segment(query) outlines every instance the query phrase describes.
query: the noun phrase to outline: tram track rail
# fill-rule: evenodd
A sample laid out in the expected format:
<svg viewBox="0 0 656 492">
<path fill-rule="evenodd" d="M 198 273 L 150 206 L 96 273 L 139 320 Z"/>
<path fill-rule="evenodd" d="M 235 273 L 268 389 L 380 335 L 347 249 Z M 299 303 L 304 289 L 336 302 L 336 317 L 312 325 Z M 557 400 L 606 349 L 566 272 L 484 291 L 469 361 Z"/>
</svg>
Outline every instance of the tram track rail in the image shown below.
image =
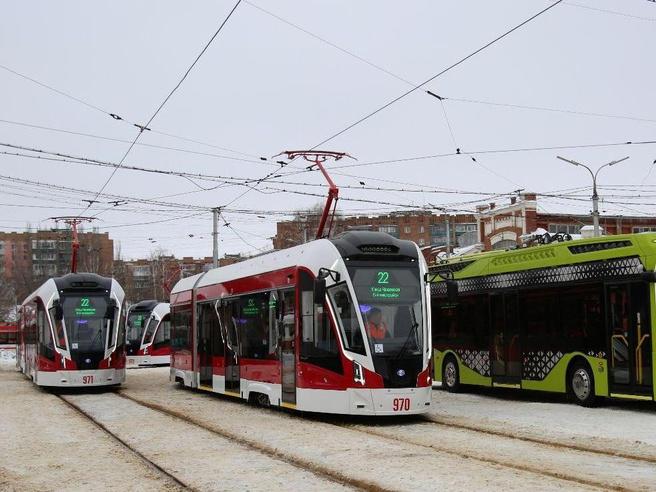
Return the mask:
<svg viewBox="0 0 656 492">
<path fill-rule="evenodd" d="M 556 440 L 536 437 L 527 435 L 513 434 L 507 431 L 493 429 L 486 427 L 482 427 L 471 424 L 459 423 L 441 419 L 437 417 L 427 416 L 425 415 L 421 417 L 427 422 L 440 426 L 459 429 L 463 430 L 535 444 L 574 451 L 589 453 L 604 456 L 656 464 L 656 456 L 649 456 L 618 450 L 603 449 L 599 447 L 589 446 L 582 444 L 564 442 Z"/>
<path fill-rule="evenodd" d="M 439 444 L 429 444 L 413 439 L 392 436 L 384 432 L 376 431 L 375 428 L 364 429 L 353 424 L 342 424 L 330 423 L 334 426 L 377 437 L 401 443 L 427 448 L 437 452 L 443 453 L 462 458 L 511 469 L 517 471 L 529 473 L 576 484 L 604 490 L 627 491 L 642 490 L 619 486 L 608 482 L 578 477 L 568 473 L 546 470 L 537 466 L 517 463 L 510 463 L 490 457 L 484 457 L 474 452 L 463 452 L 452 449 Z"/>
<path fill-rule="evenodd" d="M 79 415 L 93 423 L 98 428 L 138 458 L 151 469 L 158 473 L 177 486 L 179 490 L 196 492 L 198 489 L 194 488 L 163 468 L 132 446 L 109 429 L 103 424 L 76 404 L 61 395 L 55 394 L 56 397 Z"/>
<path fill-rule="evenodd" d="M 392 492 L 393 489 L 383 487 L 376 483 L 369 481 L 352 477 L 310 460 L 303 459 L 261 442 L 243 437 L 235 433 L 209 425 L 194 417 L 156 403 L 145 401 L 127 394 L 119 390 L 114 393 L 120 397 L 142 406 L 200 428 L 213 434 L 231 441 L 275 459 L 335 483 L 368 492 Z"/>
<path fill-rule="evenodd" d="M 645 490 L 638 487 L 621 486 L 611 482 L 578 476 L 573 473 L 549 470 L 539 466 L 518 462 L 511 463 L 475 452 L 464 452 L 450 448 L 442 443 L 429 444 L 415 439 L 391 435 L 372 426 L 363 429 L 363 424 L 336 422 L 333 417 L 315 416 L 310 418 L 322 423 L 362 434 L 368 435 L 406 445 L 416 446 L 436 452 L 517 471 L 550 478 L 573 484 L 604 490 L 624 491 Z M 359 480 L 353 480 L 341 474 L 310 461 L 291 456 L 290 462 L 287 455 L 282 456 L 280 451 L 264 444 L 244 438 L 223 429 L 217 429 L 187 415 L 159 404 L 147 401 L 119 392 L 120 396 L 136 403 L 161 412 L 167 415 L 182 419 L 204 429 L 252 448 L 283 459 L 287 463 L 313 471 L 317 470 L 321 476 L 343 484 L 363 490 L 387 490 L 376 484 Z M 462 425 L 453 425 L 454 428 L 465 431 L 490 435 L 501 438 L 518 440 L 532 445 L 563 449 L 571 452 L 588 453 L 626 460 L 654 463 L 651 458 L 628 454 L 618 454 L 571 444 L 560 445 L 551 441 L 512 435 L 499 431 L 480 429 L 474 426 Z M 429 416 L 418 416 L 418 422 L 447 426 L 451 425 Z M 307 421 L 309 417 L 289 412 L 284 412 L 291 418 Z M 262 410 L 273 412 L 279 412 L 275 407 Z M 242 402 L 232 402 L 238 405 Z"/>
</svg>

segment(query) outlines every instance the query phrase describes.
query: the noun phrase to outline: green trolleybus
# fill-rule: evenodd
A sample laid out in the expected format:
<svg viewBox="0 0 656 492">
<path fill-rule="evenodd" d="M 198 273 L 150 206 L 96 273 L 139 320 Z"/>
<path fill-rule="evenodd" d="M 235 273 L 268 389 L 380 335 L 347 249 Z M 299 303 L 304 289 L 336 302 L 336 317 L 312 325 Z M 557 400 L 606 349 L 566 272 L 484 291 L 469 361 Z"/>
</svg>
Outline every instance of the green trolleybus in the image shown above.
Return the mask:
<svg viewBox="0 0 656 492">
<path fill-rule="evenodd" d="M 495 251 L 454 258 L 433 266 L 428 276 L 431 281 L 433 338 L 435 378 L 449 391 L 457 391 L 462 384 L 568 393 L 579 404 L 589 406 L 599 397 L 654 400 L 655 360 L 656 347 L 652 327 L 656 325 L 656 233 L 641 233 L 560 242 L 508 251 Z"/>
</svg>

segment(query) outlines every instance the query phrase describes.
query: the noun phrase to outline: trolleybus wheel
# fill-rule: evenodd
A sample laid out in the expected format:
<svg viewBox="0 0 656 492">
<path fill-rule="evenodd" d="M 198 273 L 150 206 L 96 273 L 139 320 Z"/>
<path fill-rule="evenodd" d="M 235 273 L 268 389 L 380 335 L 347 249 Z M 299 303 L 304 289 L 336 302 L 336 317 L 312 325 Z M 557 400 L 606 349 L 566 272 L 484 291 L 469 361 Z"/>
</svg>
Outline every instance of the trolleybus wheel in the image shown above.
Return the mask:
<svg viewBox="0 0 656 492">
<path fill-rule="evenodd" d="M 581 406 L 590 407 L 595 405 L 596 401 L 594 386 L 594 376 L 588 364 L 579 361 L 574 363 L 569 373 L 569 379 L 568 383 L 570 395 L 575 402 Z"/>
<path fill-rule="evenodd" d="M 458 365 L 456 361 L 453 357 L 449 357 L 444 361 L 442 375 L 442 387 L 450 392 L 458 392 L 460 388 L 460 384 L 459 373 Z"/>
</svg>

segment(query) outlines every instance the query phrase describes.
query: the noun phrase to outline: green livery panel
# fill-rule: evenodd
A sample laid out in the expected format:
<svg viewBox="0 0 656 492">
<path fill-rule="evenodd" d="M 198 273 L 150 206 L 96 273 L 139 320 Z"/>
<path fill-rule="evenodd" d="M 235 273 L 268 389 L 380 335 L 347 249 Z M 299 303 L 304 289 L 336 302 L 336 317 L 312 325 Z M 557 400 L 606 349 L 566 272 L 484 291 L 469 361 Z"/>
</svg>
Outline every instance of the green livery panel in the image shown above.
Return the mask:
<svg viewBox="0 0 656 492">
<path fill-rule="evenodd" d="M 442 381 L 442 366 L 446 357 L 454 357 L 458 364 L 459 383 L 467 385 L 498 386 L 561 393 L 571 392 L 582 401 L 591 388 L 594 396 L 645 399 L 654 399 L 656 341 L 653 328 L 656 324 L 656 233 L 643 233 L 559 242 L 535 247 L 475 254 L 456 258 L 431 266 L 430 271 L 435 380 Z"/>
</svg>

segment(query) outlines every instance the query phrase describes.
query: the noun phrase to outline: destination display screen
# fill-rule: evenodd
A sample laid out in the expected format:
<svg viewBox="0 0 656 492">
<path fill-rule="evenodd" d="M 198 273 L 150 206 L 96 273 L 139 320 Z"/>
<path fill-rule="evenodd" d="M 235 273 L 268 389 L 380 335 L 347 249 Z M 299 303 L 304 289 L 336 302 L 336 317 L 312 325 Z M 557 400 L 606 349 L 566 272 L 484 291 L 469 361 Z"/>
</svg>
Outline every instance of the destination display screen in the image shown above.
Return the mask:
<svg viewBox="0 0 656 492">
<path fill-rule="evenodd" d="M 360 302 L 411 302 L 416 300 L 420 297 L 419 288 L 420 285 L 418 271 L 416 269 L 394 268 L 368 268 L 355 268 L 351 269 L 352 280 L 356 290 Z"/>
</svg>

